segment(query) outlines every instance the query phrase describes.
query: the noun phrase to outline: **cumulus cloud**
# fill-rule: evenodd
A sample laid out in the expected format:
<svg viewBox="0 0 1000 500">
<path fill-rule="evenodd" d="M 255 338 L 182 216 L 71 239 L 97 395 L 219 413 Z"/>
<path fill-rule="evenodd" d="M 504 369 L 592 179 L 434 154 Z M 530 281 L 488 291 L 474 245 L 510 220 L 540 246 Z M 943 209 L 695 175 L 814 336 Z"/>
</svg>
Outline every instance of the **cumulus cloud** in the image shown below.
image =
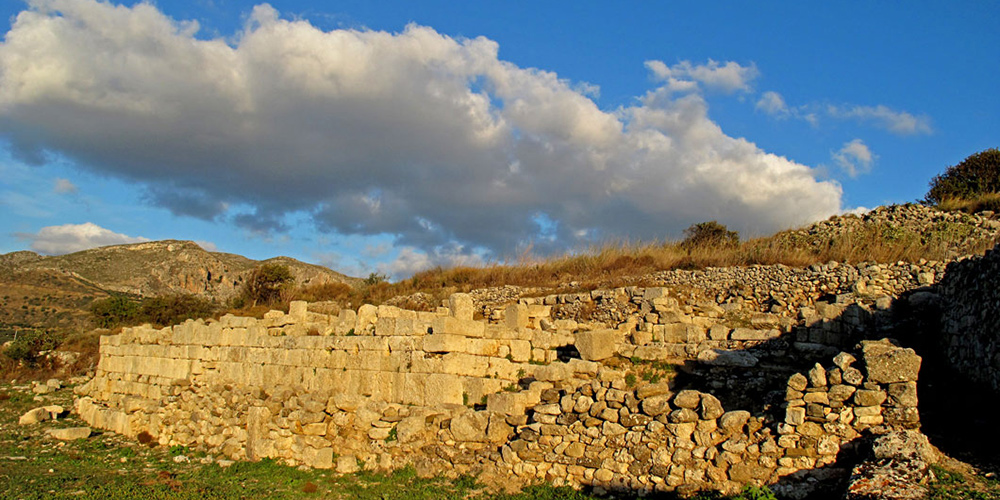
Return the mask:
<svg viewBox="0 0 1000 500">
<path fill-rule="evenodd" d="M 836 152 L 830 153 L 833 159 L 851 178 L 856 177 L 860 174 L 869 172 L 876 158 L 877 158 L 863 142 L 861 139 L 855 139 L 844 144 L 842 148 Z"/>
<path fill-rule="evenodd" d="M 874 106 L 836 106 L 830 105 L 827 109 L 829 115 L 835 118 L 846 119 L 852 119 L 864 122 L 870 122 L 895 134 L 906 135 L 931 134 L 933 130 L 929 116 L 916 116 L 907 112 L 893 110 L 883 105 Z"/>
<path fill-rule="evenodd" d="M 772 91 L 768 91 L 763 93 L 761 97 L 757 102 L 755 107 L 758 111 L 762 111 L 770 115 L 781 117 L 785 117 L 789 115 L 790 111 L 784 99 L 779 92 Z"/>
<path fill-rule="evenodd" d="M 657 79 L 667 82 L 674 91 L 683 91 L 696 89 L 698 82 L 710 89 L 715 89 L 728 93 L 751 90 L 751 82 L 759 76 L 759 72 L 753 62 L 747 67 L 733 61 L 728 61 L 722 64 L 709 58 L 708 63 L 698 65 L 686 60 L 680 62 L 672 66 L 668 66 L 661 61 L 655 60 L 648 61 L 644 64 L 654 75 Z"/>
<path fill-rule="evenodd" d="M 21 239 L 30 241 L 32 250 L 39 253 L 49 255 L 60 255 L 103 246 L 135 243 L 150 240 L 142 237 L 134 237 L 114 232 L 92 223 L 88 222 L 81 224 L 69 224 L 44 227 L 34 234 L 17 233 L 16 236 Z"/>
<path fill-rule="evenodd" d="M 67 179 L 61 178 L 56 178 L 54 184 L 53 191 L 58 194 L 75 194 L 79 191 L 77 186 Z"/>
<path fill-rule="evenodd" d="M 0 133 L 23 158 L 41 157 L 44 151 L 57 152 L 89 170 L 145 186 L 147 202 L 183 215 L 232 222 L 257 232 L 285 230 L 289 216 L 308 216 L 320 230 L 347 235 L 393 235 L 396 247 L 408 247 L 432 260 L 460 248 L 467 255 L 507 256 L 533 242 L 536 252 L 559 251 L 606 238 L 654 239 L 678 233 L 692 223 L 715 219 L 746 234 L 771 231 L 820 219 L 840 211 L 841 188 L 834 182 L 817 180 L 814 170 L 725 134 L 708 116 L 706 103 L 698 92 L 678 94 L 670 79 L 730 92 L 746 90 L 757 73 L 756 67 L 710 61 L 706 65 L 646 63 L 665 83 L 637 99 L 634 105 L 606 112 L 594 104 L 592 86 L 570 82 L 542 69 L 522 68 L 498 58 L 498 43 L 485 38 L 455 39 L 415 24 L 398 33 L 364 30 L 321 31 L 305 20 L 285 20 L 267 4 L 255 7 L 243 31 L 233 41 L 196 39 L 197 24 L 173 21 L 146 2 L 128 8 L 90 0 L 36 0 L 16 17 L 0 48 Z M 414 268 L 415 258 L 403 257 L 398 268 Z"/>
</svg>

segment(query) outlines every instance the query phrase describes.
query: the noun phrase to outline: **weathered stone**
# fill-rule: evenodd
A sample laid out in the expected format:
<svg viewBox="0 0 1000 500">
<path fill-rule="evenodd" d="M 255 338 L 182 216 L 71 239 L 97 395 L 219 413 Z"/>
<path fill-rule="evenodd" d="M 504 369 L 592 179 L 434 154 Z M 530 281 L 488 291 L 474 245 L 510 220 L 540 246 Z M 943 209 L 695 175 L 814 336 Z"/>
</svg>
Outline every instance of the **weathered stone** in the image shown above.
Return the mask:
<svg viewBox="0 0 1000 500">
<path fill-rule="evenodd" d="M 465 293 L 453 293 L 449 298 L 449 309 L 452 316 L 458 319 L 472 321 L 474 314 L 474 305 L 472 296 Z"/>
<path fill-rule="evenodd" d="M 879 406 L 885 401 L 887 396 L 885 392 L 874 390 L 866 390 L 862 389 L 855 392 L 853 400 L 858 406 L 869 407 Z"/>
<path fill-rule="evenodd" d="M 671 423 L 686 423 L 698 421 L 698 414 L 694 410 L 687 408 L 681 408 L 671 412 L 668 418 Z"/>
<path fill-rule="evenodd" d="M 857 368 L 851 367 L 843 370 L 842 379 L 844 383 L 849 384 L 853 386 L 859 386 L 864 382 L 864 378 L 861 372 Z"/>
<path fill-rule="evenodd" d="M 800 425 L 805 421 L 806 411 L 804 407 L 791 407 L 786 410 L 786 417 L 785 422 L 792 425 Z"/>
<path fill-rule="evenodd" d="M 612 356 L 616 353 L 617 345 L 622 339 L 622 333 L 616 330 L 609 330 L 597 330 L 578 332 L 575 336 L 575 345 L 581 356 L 584 360 L 595 361 L 606 359 Z"/>
<path fill-rule="evenodd" d="M 838 367 L 842 372 L 848 369 L 857 359 L 851 354 L 846 352 L 841 352 L 833 358 L 834 365 Z"/>
<path fill-rule="evenodd" d="M 725 413 L 725 411 L 720 401 L 714 396 L 710 394 L 702 393 L 699 410 L 702 420 L 713 420 L 719 417 Z"/>
<path fill-rule="evenodd" d="M 356 457 L 352 455 L 342 455 L 337 457 L 336 462 L 336 472 L 342 474 L 351 474 L 359 471 L 359 467 L 358 462 Z"/>
<path fill-rule="evenodd" d="M 905 407 L 915 407 L 918 405 L 917 386 L 917 382 L 911 381 L 909 382 L 902 382 L 889 384 L 888 389 L 889 396 L 893 405 Z"/>
<path fill-rule="evenodd" d="M 456 441 L 475 442 L 488 442 L 486 431 L 489 424 L 489 413 L 485 412 L 466 412 L 453 418 L 451 421 L 450 429 Z"/>
<path fill-rule="evenodd" d="M 787 385 L 794 390 L 800 392 L 805 390 L 808 385 L 809 381 L 804 375 L 800 373 L 796 373 L 791 376 L 788 381 Z"/>
<path fill-rule="evenodd" d="M 85 439 L 91 435 L 91 427 L 74 427 L 72 428 L 50 429 L 48 432 L 53 438 L 61 440 L 72 440 Z"/>
<path fill-rule="evenodd" d="M 757 357 L 744 350 L 710 349 L 699 352 L 697 357 L 698 361 L 711 366 L 748 368 L 756 366 L 759 361 Z"/>
<path fill-rule="evenodd" d="M 721 429 L 728 434 L 730 434 L 742 432 L 743 428 L 751 416 L 750 412 L 743 410 L 734 410 L 722 414 L 718 419 L 718 424 Z"/>
<path fill-rule="evenodd" d="M 693 409 L 697 408 L 701 400 L 701 393 L 693 390 L 682 390 L 673 398 L 673 405 L 685 409 Z"/>
<path fill-rule="evenodd" d="M 810 385 L 813 387 L 827 387 L 827 382 L 826 371 L 820 363 L 816 363 L 812 369 L 810 369 L 808 376 Z"/>
<path fill-rule="evenodd" d="M 828 399 L 831 401 L 835 401 L 840 402 L 845 401 L 851 398 L 857 389 L 856 387 L 849 385 L 839 384 L 831 387 L 828 392 Z"/>
<path fill-rule="evenodd" d="M 636 396 L 640 399 L 644 399 L 655 396 L 664 395 L 671 395 L 672 393 L 669 383 L 660 383 L 656 384 L 648 384 L 640 386 L 636 391 Z"/>
<path fill-rule="evenodd" d="M 659 416 L 671 410 L 669 402 L 671 397 L 669 393 L 660 395 L 648 397 L 642 400 L 641 404 L 641 408 L 644 413 L 653 417 Z"/>
<path fill-rule="evenodd" d="M 886 384 L 912 381 L 916 382 L 921 364 L 921 358 L 912 349 L 897 347 L 887 340 L 879 341 L 862 341 L 862 348 L 863 358 L 868 374 L 868 380 L 873 383 Z"/>
</svg>

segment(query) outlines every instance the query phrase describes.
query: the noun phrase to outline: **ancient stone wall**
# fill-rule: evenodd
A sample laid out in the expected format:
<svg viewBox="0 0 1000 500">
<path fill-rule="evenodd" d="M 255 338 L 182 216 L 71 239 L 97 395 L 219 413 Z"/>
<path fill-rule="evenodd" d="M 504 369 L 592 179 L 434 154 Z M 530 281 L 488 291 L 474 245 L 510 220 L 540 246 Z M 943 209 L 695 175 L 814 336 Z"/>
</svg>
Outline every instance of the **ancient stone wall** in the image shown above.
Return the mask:
<svg viewBox="0 0 1000 500">
<path fill-rule="evenodd" d="M 648 491 L 680 488 L 734 491 L 746 483 L 761 484 L 806 477 L 817 468 L 835 469 L 836 457 L 872 426 L 911 427 L 918 425 L 915 383 L 920 360 L 913 352 L 885 342 L 864 342 L 861 352 L 826 357 L 806 371 L 786 377 L 776 390 L 780 404 L 769 408 L 726 408 L 708 385 L 696 391 L 673 378 L 640 380 L 631 370 L 644 360 L 671 360 L 697 367 L 747 369 L 769 354 L 797 348 L 812 355 L 838 353 L 831 345 L 809 341 L 857 321 L 847 310 L 870 311 L 877 299 L 858 293 L 796 306 L 816 310 L 816 315 L 793 319 L 774 311 L 775 322 L 737 317 L 738 326 L 729 326 L 724 304 L 690 304 L 672 288 L 630 288 L 591 292 L 587 297 L 594 311 L 613 303 L 623 307 L 618 321 L 585 321 L 559 312 L 562 307 L 578 307 L 585 301 L 558 296 L 521 300 L 486 321 L 473 320 L 476 308 L 470 295 L 456 294 L 436 312 L 414 312 L 387 306 L 366 306 L 334 316 L 309 311 L 307 303 L 293 303 L 289 314 L 272 310 L 263 320 L 226 316 L 217 321 L 194 321 L 158 330 L 143 326 L 101 338 L 101 357 L 95 377 L 81 389 L 76 411 L 93 426 L 132 436 L 145 433 L 162 444 L 191 446 L 238 459 L 273 458 L 346 472 L 360 467 L 388 469 L 412 464 L 422 473 L 475 473 L 566 484 Z"/>
<path fill-rule="evenodd" d="M 939 286 L 939 295 L 941 299 L 943 344 L 950 364 L 961 373 L 973 380 L 989 385 L 1000 395 L 1000 246 L 979 257 L 974 257 L 954 262 L 949 265 L 944 279 Z"/>
</svg>

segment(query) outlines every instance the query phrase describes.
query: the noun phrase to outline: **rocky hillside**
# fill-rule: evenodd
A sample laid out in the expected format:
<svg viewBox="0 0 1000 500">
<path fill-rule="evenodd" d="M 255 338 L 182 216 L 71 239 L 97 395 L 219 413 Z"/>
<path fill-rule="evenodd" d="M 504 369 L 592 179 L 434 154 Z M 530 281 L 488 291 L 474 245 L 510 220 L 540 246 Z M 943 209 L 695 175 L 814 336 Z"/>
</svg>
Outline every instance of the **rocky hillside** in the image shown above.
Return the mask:
<svg viewBox="0 0 1000 500">
<path fill-rule="evenodd" d="M 299 284 L 304 285 L 338 282 L 352 285 L 361 281 L 320 266 L 305 263 L 286 257 L 257 261 L 239 255 L 207 251 L 191 241 L 164 240 L 160 241 L 102 247 L 60 256 L 42 257 L 25 251 L 0 256 L 0 266 L 5 267 L 14 275 L 35 270 L 51 270 L 75 277 L 105 290 L 145 296 L 179 293 L 194 294 L 224 300 L 233 296 L 253 268 L 265 263 L 278 263 L 288 266 Z"/>
<path fill-rule="evenodd" d="M 334 282 L 355 285 L 362 281 L 319 266 L 305 263 L 286 257 L 257 261 L 238 255 L 207 251 L 191 241 L 166 240 L 162 241 L 102 247 L 60 256 L 48 257 L 25 251 L 0 255 L 0 326 L 25 326 L 51 328 L 64 328 L 83 324 L 90 302 L 107 296 L 110 291 L 143 296 L 174 294 L 193 294 L 224 301 L 234 296 L 249 273 L 263 263 L 277 263 L 287 265 L 300 285 L 324 284 Z"/>
</svg>

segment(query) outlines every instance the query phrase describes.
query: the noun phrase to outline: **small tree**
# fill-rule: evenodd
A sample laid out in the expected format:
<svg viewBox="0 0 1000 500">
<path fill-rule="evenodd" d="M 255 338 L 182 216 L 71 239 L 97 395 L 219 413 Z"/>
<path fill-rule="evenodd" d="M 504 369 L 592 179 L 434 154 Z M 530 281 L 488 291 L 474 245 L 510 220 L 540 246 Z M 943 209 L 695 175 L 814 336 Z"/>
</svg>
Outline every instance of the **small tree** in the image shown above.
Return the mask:
<svg viewBox="0 0 1000 500">
<path fill-rule="evenodd" d="M 727 227 L 713 220 L 692 225 L 684 231 L 685 238 L 680 245 L 685 248 L 716 246 L 732 246 L 738 244 L 739 240 L 738 232 L 734 231 L 730 231 Z"/>
<path fill-rule="evenodd" d="M 264 264 L 251 272 L 243 286 L 241 296 L 253 306 L 260 304 L 272 305 L 280 301 L 284 292 L 294 285 L 295 280 L 290 270 L 287 266 L 279 264 Z"/>
<path fill-rule="evenodd" d="M 939 204 L 943 201 L 951 199 L 973 199 L 986 194 L 1000 192 L 1000 149 L 992 148 L 971 155 L 958 164 L 947 168 L 944 173 L 933 177 L 930 183 L 930 189 L 923 202 L 927 204 Z"/>
</svg>

